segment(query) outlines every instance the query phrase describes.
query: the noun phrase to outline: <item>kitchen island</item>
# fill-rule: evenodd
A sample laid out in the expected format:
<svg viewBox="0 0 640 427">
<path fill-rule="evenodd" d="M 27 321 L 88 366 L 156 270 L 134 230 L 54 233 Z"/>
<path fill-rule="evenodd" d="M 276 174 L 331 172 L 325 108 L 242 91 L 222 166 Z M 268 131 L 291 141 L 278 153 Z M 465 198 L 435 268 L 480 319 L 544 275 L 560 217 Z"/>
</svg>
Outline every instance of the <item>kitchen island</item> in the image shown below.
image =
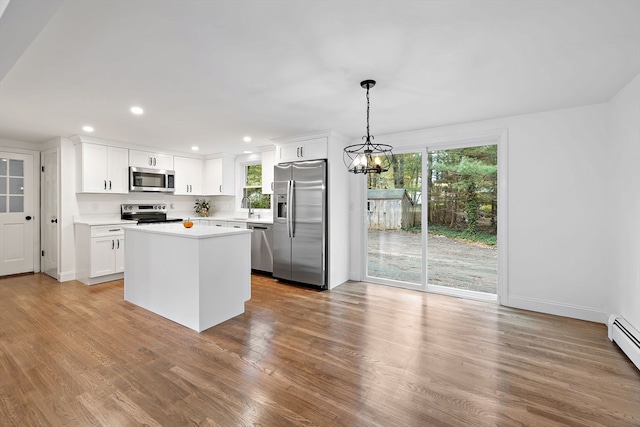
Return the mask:
<svg viewBox="0 0 640 427">
<path fill-rule="evenodd" d="M 251 230 L 200 226 L 186 228 L 180 223 L 125 227 L 126 246 L 125 250 L 124 299 L 137 305 L 187 327 L 200 332 L 240 314 L 244 313 L 244 305 L 251 295 L 251 276 L 250 258 Z"/>
</svg>

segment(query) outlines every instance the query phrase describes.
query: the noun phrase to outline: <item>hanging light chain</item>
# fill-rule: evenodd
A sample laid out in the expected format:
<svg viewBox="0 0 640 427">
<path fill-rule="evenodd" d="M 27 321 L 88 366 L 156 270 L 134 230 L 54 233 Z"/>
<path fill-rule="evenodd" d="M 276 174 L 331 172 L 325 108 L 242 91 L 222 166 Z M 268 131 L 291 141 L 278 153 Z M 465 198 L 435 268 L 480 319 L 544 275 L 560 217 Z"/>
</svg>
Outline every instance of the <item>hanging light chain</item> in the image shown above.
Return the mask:
<svg viewBox="0 0 640 427">
<path fill-rule="evenodd" d="M 369 126 L 370 120 L 370 105 L 369 88 L 369 84 L 367 84 L 366 97 L 367 101 L 367 105 L 366 128 L 367 130 L 366 141 L 370 141 L 371 138 L 370 133 L 370 124 Z"/>
</svg>

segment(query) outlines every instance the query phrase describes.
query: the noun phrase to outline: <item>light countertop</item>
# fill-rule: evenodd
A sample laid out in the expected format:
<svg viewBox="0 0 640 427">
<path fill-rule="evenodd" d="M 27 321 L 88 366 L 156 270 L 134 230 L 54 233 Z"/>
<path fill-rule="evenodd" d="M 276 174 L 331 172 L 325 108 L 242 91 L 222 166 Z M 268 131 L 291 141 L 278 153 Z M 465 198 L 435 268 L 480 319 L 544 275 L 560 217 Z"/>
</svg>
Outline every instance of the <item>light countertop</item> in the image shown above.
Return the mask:
<svg viewBox="0 0 640 427">
<path fill-rule="evenodd" d="M 76 216 L 74 219 L 74 224 L 82 224 L 91 226 L 106 225 L 118 225 L 137 224 L 137 221 L 133 220 L 122 220 L 117 216 L 80 216 L 82 217 Z"/>
<path fill-rule="evenodd" d="M 273 224 L 273 218 L 252 218 L 230 217 L 202 217 L 192 216 L 191 219 L 205 220 L 212 221 L 218 221 L 239 222 L 250 223 L 269 224 Z"/>
<path fill-rule="evenodd" d="M 134 227 L 127 227 L 126 233 L 130 231 L 157 234 L 168 235 L 185 238 L 200 239 L 213 238 L 231 235 L 247 233 L 252 233 L 251 229 L 241 229 L 222 227 L 218 227 L 200 226 L 196 224 L 191 228 L 185 228 L 182 223 L 162 223 L 160 224 L 151 224 Z"/>
</svg>

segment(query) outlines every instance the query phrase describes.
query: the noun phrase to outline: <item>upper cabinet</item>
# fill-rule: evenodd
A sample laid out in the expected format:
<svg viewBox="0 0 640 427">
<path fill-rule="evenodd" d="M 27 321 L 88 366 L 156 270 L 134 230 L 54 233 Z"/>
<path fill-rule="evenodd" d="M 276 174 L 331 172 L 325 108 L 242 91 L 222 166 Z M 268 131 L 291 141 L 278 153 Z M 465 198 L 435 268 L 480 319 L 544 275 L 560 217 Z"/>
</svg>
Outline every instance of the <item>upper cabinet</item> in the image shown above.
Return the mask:
<svg viewBox="0 0 640 427">
<path fill-rule="evenodd" d="M 275 157 L 276 163 L 283 163 L 307 160 L 326 159 L 327 157 L 327 146 L 328 144 L 327 137 L 318 137 L 320 138 L 315 138 L 290 142 L 276 142 L 276 146 Z"/>
<path fill-rule="evenodd" d="M 174 158 L 175 184 L 175 195 L 199 195 L 203 194 L 203 160 L 176 156 Z"/>
<path fill-rule="evenodd" d="M 76 192 L 83 193 L 128 193 L 128 160 L 129 150 L 124 148 L 115 147 L 98 144 L 81 142 L 76 144 L 77 180 Z"/>
<path fill-rule="evenodd" d="M 262 194 L 273 194 L 274 167 L 275 159 L 275 151 L 262 151 Z"/>
<path fill-rule="evenodd" d="M 134 150 L 129 150 L 129 157 L 128 161 L 130 166 L 152 168 L 166 170 L 174 170 L 174 159 L 172 155 L 150 152 Z"/>
<path fill-rule="evenodd" d="M 234 181 L 235 163 L 233 156 L 223 155 L 220 157 L 205 160 L 205 168 L 204 175 L 205 179 L 204 186 L 204 195 L 235 195 Z"/>
</svg>

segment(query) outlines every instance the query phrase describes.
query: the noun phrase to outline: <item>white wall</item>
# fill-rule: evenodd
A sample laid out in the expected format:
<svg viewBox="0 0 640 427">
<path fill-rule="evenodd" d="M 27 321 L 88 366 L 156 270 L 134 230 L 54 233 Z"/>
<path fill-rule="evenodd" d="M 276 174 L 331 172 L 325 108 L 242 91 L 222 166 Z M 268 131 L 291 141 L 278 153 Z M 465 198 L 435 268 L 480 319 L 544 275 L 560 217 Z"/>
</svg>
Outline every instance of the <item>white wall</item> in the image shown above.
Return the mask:
<svg viewBox="0 0 640 427">
<path fill-rule="evenodd" d="M 340 134 L 332 133 L 328 140 L 327 184 L 328 188 L 328 255 L 329 259 L 328 266 L 328 288 L 332 289 L 346 282 L 349 278 L 350 253 L 347 238 L 349 234 L 349 213 L 350 199 L 349 182 L 350 174 L 347 173 L 343 163 L 343 149 L 347 144 L 349 140 Z"/>
<path fill-rule="evenodd" d="M 414 146 L 422 141 L 429 141 L 435 148 L 439 139 L 447 140 L 467 137 L 502 128 L 508 129 L 508 215 L 507 296 L 502 304 L 516 307 L 600 322 L 605 322 L 607 315 L 607 284 L 611 282 L 612 256 L 607 246 L 608 218 L 611 211 L 603 199 L 610 189 L 610 183 L 603 166 L 603 160 L 606 156 L 606 134 L 607 104 L 590 106 L 469 123 L 391 135 L 376 135 L 376 142 L 400 146 Z M 360 252 L 361 235 L 355 230 L 362 228 L 362 189 L 352 180 L 352 198 L 355 204 L 351 217 L 351 253 L 354 260 Z M 351 263 L 351 278 L 359 280 L 361 266 Z"/>
<path fill-rule="evenodd" d="M 610 189 L 610 213 L 607 226 L 614 237 L 612 241 L 613 263 L 612 274 L 609 281 L 610 303 L 609 310 L 610 314 L 620 314 L 638 330 L 640 330 L 640 74 L 612 99 L 609 105 L 609 143 L 607 147 L 613 155 L 610 169 L 613 174 L 614 181 Z"/>
<path fill-rule="evenodd" d="M 60 269 L 59 273 L 60 281 L 66 281 L 75 279 L 75 248 L 74 217 L 78 215 L 78 207 L 75 195 L 76 179 L 75 154 L 75 150 L 73 142 L 66 138 L 59 138 L 60 159 L 59 172 L 60 180 L 59 185 L 60 211 L 60 215 L 58 219 L 60 229 L 59 242 L 60 251 L 59 256 L 59 265 Z"/>
</svg>

